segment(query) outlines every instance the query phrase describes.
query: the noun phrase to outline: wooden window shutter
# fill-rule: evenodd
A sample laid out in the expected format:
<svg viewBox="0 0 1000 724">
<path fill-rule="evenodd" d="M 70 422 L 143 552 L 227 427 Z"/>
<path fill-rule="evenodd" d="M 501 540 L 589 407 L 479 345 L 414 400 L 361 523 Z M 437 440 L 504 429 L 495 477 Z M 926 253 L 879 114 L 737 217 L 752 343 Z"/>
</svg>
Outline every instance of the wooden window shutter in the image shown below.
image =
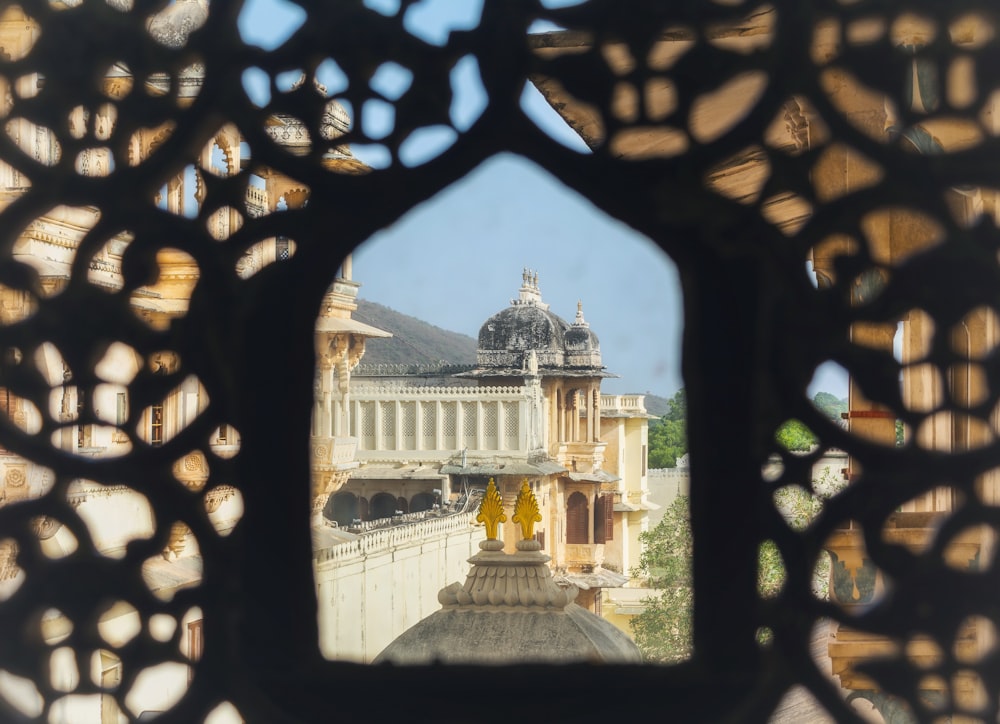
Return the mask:
<svg viewBox="0 0 1000 724">
<path fill-rule="evenodd" d="M 614 528 L 614 520 L 613 516 L 614 508 L 614 495 L 609 493 L 601 497 L 604 502 L 604 519 L 603 521 L 605 542 L 613 540 Z"/>
<path fill-rule="evenodd" d="M 594 520 L 594 543 L 604 543 L 613 540 L 613 494 L 604 494 L 598 496 L 595 501 Z"/>
<path fill-rule="evenodd" d="M 567 501 L 566 524 L 566 544 L 589 544 L 589 515 L 588 504 L 586 496 L 579 492 L 574 492 Z"/>
<path fill-rule="evenodd" d="M 606 502 L 604 495 L 599 495 L 595 497 L 594 519 L 594 543 L 601 544 L 606 542 L 606 532 L 604 523 Z"/>
</svg>

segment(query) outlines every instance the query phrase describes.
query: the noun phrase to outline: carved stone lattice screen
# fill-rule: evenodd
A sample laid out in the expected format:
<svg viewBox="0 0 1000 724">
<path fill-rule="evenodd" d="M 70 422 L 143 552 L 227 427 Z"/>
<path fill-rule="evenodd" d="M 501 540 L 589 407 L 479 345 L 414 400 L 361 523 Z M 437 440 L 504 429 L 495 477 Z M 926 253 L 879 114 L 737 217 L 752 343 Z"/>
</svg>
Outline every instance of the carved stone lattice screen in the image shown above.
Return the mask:
<svg viewBox="0 0 1000 724">
<path fill-rule="evenodd" d="M 23 690 L 35 682 L 29 710 L 3 695 L 0 718 L 58 720 L 58 702 L 68 696 L 100 696 L 104 712 L 137 718 L 127 699 L 143 671 L 170 661 L 191 665 L 189 689 L 158 721 L 194 722 L 225 702 L 250 721 L 507 720 L 510 710 L 482 696 L 541 686 L 533 712 L 538 721 L 618 717 L 632 703 L 678 721 L 764 721 L 791 687 L 802 684 L 839 721 L 855 715 L 809 651 L 817 622 L 832 626 L 829 647 L 845 688 L 909 705 L 910 715 L 928 722 L 956 712 L 996 722 L 1000 671 L 991 625 L 1000 615 L 1000 578 L 993 562 L 1000 495 L 997 219 L 999 67 L 997 3 L 923 1 L 589 2 L 553 11 L 532 0 L 486 1 L 479 25 L 431 45 L 404 28 L 412 0 L 388 15 L 349 1 L 301 3 L 309 18 L 289 40 L 270 52 L 243 43 L 236 26 L 242 3 L 132 0 L 26 0 L 3 4 L 0 73 L 5 91 L 0 276 L 0 440 L 8 460 L 0 522 L 6 597 L 0 604 L 0 669 Z M 520 154 L 658 243 L 679 266 L 685 301 L 684 375 L 689 403 L 696 602 L 694 658 L 674 668 L 511 667 L 492 671 L 366 667 L 326 661 L 319 655 L 310 538 L 310 416 L 313 402 L 314 324 L 324 294 L 347 252 L 500 151 Z M 149 501 L 155 533 L 134 539 L 117 557 L 98 554 L 79 501 L 122 485 Z M 849 484 L 805 531 L 787 524 L 772 500 L 777 488 L 809 485 L 812 460 L 830 446 L 850 452 Z M 409 160 L 405 142 L 416 129 L 453 124 L 451 70 L 463 58 L 474 57 L 489 103 L 434 159 Z M 363 111 L 373 73 L 388 61 L 410 70 L 413 84 L 394 100 L 395 126 L 385 138 L 365 138 Z M 567 150 L 536 127 L 518 105 L 525 83 L 535 83 L 594 149 L 589 155 Z M 852 376 L 848 426 L 834 425 L 812 406 L 805 391 L 818 365 L 835 362 Z M 150 582 L 151 563 L 188 545 L 201 550 L 200 583 L 163 600 Z M 756 547 L 775 540 L 788 572 L 779 597 L 757 597 Z M 791 417 L 805 422 L 822 440 L 812 455 L 779 454 L 774 430 Z M 112 606 L 134 607 L 142 625 L 127 641 L 102 638 L 100 618 Z M 354 118 L 338 112 L 313 74 L 329 58 L 345 73 L 349 85 L 335 94 Z M 810 592 L 813 568 L 826 549 L 834 556 L 833 602 Z M 161 402 L 173 393 L 201 400 L 191 423 L 181 430 Z M 218 533 L 210 514 L 233 495 L 242 495 L 243 515 L 232 530 Z M 250 69 L 271 79 L 270 103 L 260 108 L 247 97 L 242 77 Z M 381 145 L 388 164 L 370 171 L 352 157 L 350 145 Z M 77 679 L 68 683 L 49 674 L 56 649 L 76 662 Z M 104 370 L 101 362 L 119 354 L 140 362 L 122 379 Z M 537 19 L 550 20 L 569 32 L 528 36 Z M 777 480 L 760 472 L 774 452 L 784 458 Z M 284 202 L 272 205 L 250 177 L 262 178 Z M 292 70 L 305 80 L 286 92 L 276 79 Z M 170 617 L 174 629 L 157 634 L 155 617 Z M 201 627 L 182 623 L 194 607 L 201 611 Z M 268 261 L 264 241 L 283 240 Z M 64 632 L 45 631 L 56 612 Z"/>
</svg>

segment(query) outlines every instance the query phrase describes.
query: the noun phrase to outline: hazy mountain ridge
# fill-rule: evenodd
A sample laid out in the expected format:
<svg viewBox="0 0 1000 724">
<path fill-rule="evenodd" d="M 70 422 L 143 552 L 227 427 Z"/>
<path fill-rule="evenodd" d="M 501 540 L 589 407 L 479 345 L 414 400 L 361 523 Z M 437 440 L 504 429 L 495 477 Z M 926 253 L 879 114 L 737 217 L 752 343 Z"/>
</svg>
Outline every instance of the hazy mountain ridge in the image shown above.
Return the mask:
<svg viewBox="0 0 1000 724">
<path fill-rule="evenodd" d="M 644 404 L 647 412 L 658 417 L 664 416 L 669 410 L 669 399 L 664 397 L 646 392 Z"/>
<path fill-rule="evenodd" d="M 477 341 L 470 336 L 442 329 L 424 321 L 374 302 L 357 299 L 358 308 L 352 316 L 359 321 L 392 333 L 394 337 L 386 339 L 376 338 L 368 340 L 363 360 L 364 364 L 430 364 L 444 361 L 453 364 L 475 364 Z"/>
</svg>

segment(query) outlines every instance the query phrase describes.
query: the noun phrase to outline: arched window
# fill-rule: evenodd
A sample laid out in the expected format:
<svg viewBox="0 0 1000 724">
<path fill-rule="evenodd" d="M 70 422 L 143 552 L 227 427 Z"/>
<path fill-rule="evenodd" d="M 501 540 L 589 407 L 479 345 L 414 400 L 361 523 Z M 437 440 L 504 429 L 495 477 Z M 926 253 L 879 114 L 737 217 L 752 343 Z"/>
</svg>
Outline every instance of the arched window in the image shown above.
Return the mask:
<svg viewBox="0 0 1000 724">
<path fill-rule="evenodd" d="M 586 496 L 579 492 L 573 492 L 567 500 L 566 521 L 566 544 L 586 544 L 590 542 L 588 533 L 589 523 L 589 508 Z"/>
<path fill-rule="evenodd" d="M 328 519 L 336 522 L 341 526 L 349 526 L 353 520 L 360 518 L 359 511 L 358 499 L 353 493 L 345 492 L 340 492 L 331 497 L 324 511 L 324 516 Z"/>
<path fill-rule="evenodd" d="M 398 497 L 396 510 L 402 511 L 404 513 L 409 513 L 409 504 L 407 500 L 403 497 Z"/>
<path fill-rule="evenodd" d="M 412 498 L 410 502 L 410 512 L 419 512 L 429 510 L 431 510 L 435 502 L 435 496 L 430 493 L 417 493 Z"/>
<path fill-rule="evenodd" d="M 391 518 L 397 509 L 397 501 L 396 497 L 387 493 L 379 493 L 372 497 L 370 504 L 370 519 Z"/>
</svg>

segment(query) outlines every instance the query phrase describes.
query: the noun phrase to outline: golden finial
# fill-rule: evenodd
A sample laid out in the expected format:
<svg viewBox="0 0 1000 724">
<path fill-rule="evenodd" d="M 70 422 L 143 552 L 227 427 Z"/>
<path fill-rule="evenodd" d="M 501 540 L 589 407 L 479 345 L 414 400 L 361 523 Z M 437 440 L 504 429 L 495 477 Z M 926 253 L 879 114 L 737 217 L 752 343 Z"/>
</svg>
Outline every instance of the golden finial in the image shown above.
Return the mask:
<svg viewBox="0 0 1000 724">
<path fill-rule="evenodd" d="M 515 503 L 512 522 L 521 524 L 522 539 L 527 540 L 533 538 L 533 530 L 535 522 L 541 522 L 542 517 L 539 511 L 537 500 L 530 488 L 527 478 L 524 478 Z"/>
<path fill-rule="evenodd" d="M 503 507 L 502 500 L 492 476 L 489 480 L 485 495 L 479 507 L 478 513 L 476 518 L 477 522 L 484 523 L 486 527 L 486 536 L 488 540 L 497 540 L 498 525 L 507 520 Z"/>
</svg>

